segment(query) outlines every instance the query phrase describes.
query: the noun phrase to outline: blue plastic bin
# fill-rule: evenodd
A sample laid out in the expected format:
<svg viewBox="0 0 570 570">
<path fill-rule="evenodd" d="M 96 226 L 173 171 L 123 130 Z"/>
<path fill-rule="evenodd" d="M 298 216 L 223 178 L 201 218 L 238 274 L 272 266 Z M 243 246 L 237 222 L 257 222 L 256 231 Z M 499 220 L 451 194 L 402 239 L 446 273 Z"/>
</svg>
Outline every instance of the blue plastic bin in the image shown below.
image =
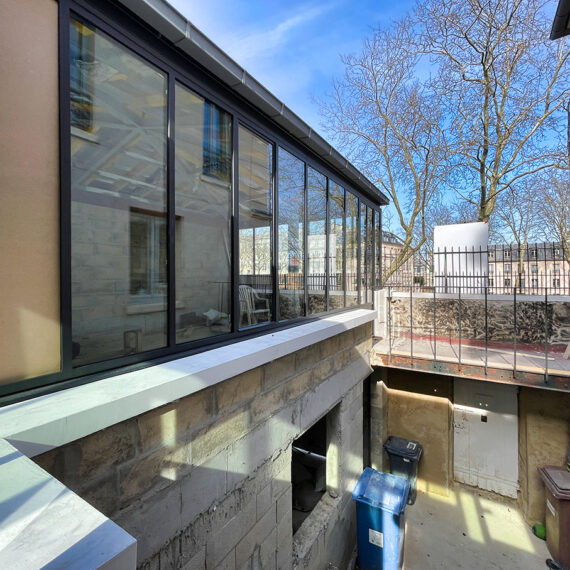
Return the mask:
<svg viewBox="0 0 570 570">
<path fill-rule="evenodd" d="M 409 482 L 403 477 L 377 471 L 367 466 L 353 490 L 353 498 L 356 503 L 358 558 L 360 570 L 392 570 L 401 569 L 403 564 L 403 558 L 404 536 L 405 532 L 404 523 L 405 508 L 410 488 Z"/>
</svg>

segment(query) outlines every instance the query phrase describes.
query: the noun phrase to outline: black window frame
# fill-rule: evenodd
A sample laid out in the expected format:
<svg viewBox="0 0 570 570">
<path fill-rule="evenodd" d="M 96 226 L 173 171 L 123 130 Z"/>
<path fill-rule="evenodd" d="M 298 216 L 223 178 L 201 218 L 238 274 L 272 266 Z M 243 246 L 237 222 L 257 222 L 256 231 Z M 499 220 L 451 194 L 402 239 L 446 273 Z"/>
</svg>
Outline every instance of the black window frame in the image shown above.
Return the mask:
<svg viewBox="0 0 570 570">
<path fill-rule="evenodd" d="M 349 192 L 358 198 L 357 209 L 363 203 L 375 211 L 374 220 L 381 221 L 380 204 L 336 171 L 303 143 L 266 116 L 261 110 L 225 86 L 198 63 L 179 51 L 127 10 L 108 0 L 58 0 L 59 83 L 60 251 L 60 292 L 61 368 L 57 372 L 0 385 L 0 406 L 102 378 L 139 369 L 274 330 L 288 328 L 330 314 L 361 308 L 371 308 L 373 303 L 362 303 L 361 287 L 357 288 L 359 303 L 354 307 L 345 307 L 310 316 L 306 315 L 286 321 L 279 321 L 277 276 L 278 228 L 278 147 L 282 148 L 303 162 L 306 170 L 310 166 L 327 178 L 327 218 L 324 225 L 329 232 L 328 188 L 331 181 L 345 190 L 345 199 Z M 71 112 L 70 19 L 85 21 L 166 74 L 168 87 L 167 106 L 169 136 L 167 142 L 167 204 L 168 308 L 167 345 L 162 348 L 79 366 L 72 365 L 73 347 L 71 329 L 71 200 L 70 189 L 71 161 L 70 135 L 72 124 Z M 232 249 L 232 331 L 226 334 L 181 344 L 176 342 L 175 271 L 176 257 L 175 253 L 174 148 L 174 86 L 178 82 L 229 114 L 232 121 L 232 145 L 231 178 L 233 202 Z M 238 267 L 237 262 L 237 214 L 239 190 L 237 166 L 238 162 L 237 132 L 240 124 L 273 144 L 272 202 L 273 206 L 272 307 L 272 322 L 239 330 Z M 360 274 L 360 231 L 358 237 L 358 274 Z M 381 231 L 380 224 L 373 223 L 374 232 Z M 307 250 L 305 222 L 305 256 Z M 305 171 L 305 193 L 307 189 L 307 179 Z M 344 245 L 346 259 L 346 235 Z M 377 240 L 373 236 L 374 249 Z M 305 276 L 305 296 L 307 288 Z"/>
</svg>

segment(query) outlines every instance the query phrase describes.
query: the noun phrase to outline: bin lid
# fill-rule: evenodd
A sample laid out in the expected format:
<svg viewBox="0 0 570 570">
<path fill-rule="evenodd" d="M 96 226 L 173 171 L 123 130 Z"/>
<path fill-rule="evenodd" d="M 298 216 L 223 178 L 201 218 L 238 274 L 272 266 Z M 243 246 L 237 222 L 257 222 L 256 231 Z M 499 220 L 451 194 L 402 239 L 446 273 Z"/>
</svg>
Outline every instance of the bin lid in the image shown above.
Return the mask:
<svg viewBox="0 0 570 570">
<path fill-rule="evenodd" d="M 423 448 L 421 444 L 414 440 L 410 440 L 396 436 L 389 436 L 384 445 L 385 450 L 389 453 L 408 458 L 414 461 L 419 461 Z"/>
<path fill-rule="evenodd" d="M 570 473 L 565 468 L 556 466 L 545 466 L 538 468 L 538 470 L 544 482 L 556 499 L 570 500 Z"/>
<path fill-rule="evenodd" d="M 405 510 L 410 485 L 405 478 L 387 473 L 377 471 L 367 466 L 362 474 L 353 491 L 353 500 L 399 515 Z"/>
</svg>

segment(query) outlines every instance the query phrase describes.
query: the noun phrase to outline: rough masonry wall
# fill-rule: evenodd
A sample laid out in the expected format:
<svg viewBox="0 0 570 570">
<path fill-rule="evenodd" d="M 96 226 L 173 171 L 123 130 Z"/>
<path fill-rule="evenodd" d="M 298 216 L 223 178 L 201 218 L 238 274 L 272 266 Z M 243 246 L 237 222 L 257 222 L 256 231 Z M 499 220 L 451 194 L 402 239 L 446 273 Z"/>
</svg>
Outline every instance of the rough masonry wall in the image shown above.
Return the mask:
<svg viewBox="0 0 570 570">
<path fill-rule="evenodd" d="M 327 483 L 336 499 L 328 494 L 317 508 L 296 535 L 295 565 L 304 568 L 323 568 L 330 562 L 341 568 L 355 544 L 351 491 L 362 470 L 362 382 L 370 373 L 369 357 L 372 343 L 370 323 L 274 361 L 182 399 L 37 457 L 40 465 L 137 538 L 139 565 L 146 569 L 292 568 L 293 560 L 291 476 L 291 442 L 340 402 L 333 445 L 329 445 L 329 454 L 335 459 L 327 461 Z"/>
<path fill-rule="evenodd" d="M 548 324 L 550 349 L 556 348 L 563 351 L 570 340 L 570 303 L 550 299 L 545 309 L 545 303 L 538 301 L 524 301 L 524 297 L 518 297 L 516 307 L 517 342 L 532 345 L 540 345 L 544 344 L 545 318 Z M 487 333 L 489 342 L 508 342 L 512 344 L 514 331 L 514 300 L 493 300 L 493 296 L 489 296 L 487 304 Z M 461 304 L 461 338 L 484 342 L 485 338 L 485 307 L 484 296 L 479 299 L 462 299 Z M 435 312 L 435 328 L 437 337 L 455 339 L 459 337 L 459 303 L 457 299 L 445 299 L 437 298 Z M 434 302 L 432 298 L 413 298 L 411 303 L 413 318 L 413 335 L 432 337 L 434 329 Z M 410 335 L 410 298 L 396 297 L 391 300 L 391 325 L 393 337 Z"/>
</svg>

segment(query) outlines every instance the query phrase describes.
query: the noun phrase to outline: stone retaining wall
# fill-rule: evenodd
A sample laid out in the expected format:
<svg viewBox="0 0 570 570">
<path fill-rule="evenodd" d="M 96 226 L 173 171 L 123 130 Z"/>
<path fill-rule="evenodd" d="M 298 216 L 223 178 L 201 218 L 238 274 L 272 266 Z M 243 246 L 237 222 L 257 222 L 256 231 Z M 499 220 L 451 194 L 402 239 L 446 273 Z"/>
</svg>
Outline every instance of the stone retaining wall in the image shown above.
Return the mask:
<svg viewBox="0 0 570 570">
<path fill-rule="evenodd" d="M 517 341 L 522 343 L 543 345 L 545 336 L 545 318 L 549 327 L 549 337 L 548 342 L 552 345 L 566 346 L 570 341 L 570 303 L 562 302 L 548 302 L 546 310 L 544 302 L 517 300 L 516 307 Z M 392 335 L 396 337 L 410 334 L 410 303 L 412 306 L 414 335 L 432 337 L 434 329 L 434 299 L 413 297 L 411 304 L 410 298 L 393 297 L 390 302 Z M 513 301 L 489 299 L 487 305 L 487 332 L 489 341 L 502 342 L 513 342 L 515 314 Z M 461 299 L 461 336 L 465 339 L 485 341 L 485 304 L 483 299 Z M 455 299 L 437 299 L 435 307 L 435 328 L 437 337 L 459 338 L 459 301 Z"/>
</svg>

